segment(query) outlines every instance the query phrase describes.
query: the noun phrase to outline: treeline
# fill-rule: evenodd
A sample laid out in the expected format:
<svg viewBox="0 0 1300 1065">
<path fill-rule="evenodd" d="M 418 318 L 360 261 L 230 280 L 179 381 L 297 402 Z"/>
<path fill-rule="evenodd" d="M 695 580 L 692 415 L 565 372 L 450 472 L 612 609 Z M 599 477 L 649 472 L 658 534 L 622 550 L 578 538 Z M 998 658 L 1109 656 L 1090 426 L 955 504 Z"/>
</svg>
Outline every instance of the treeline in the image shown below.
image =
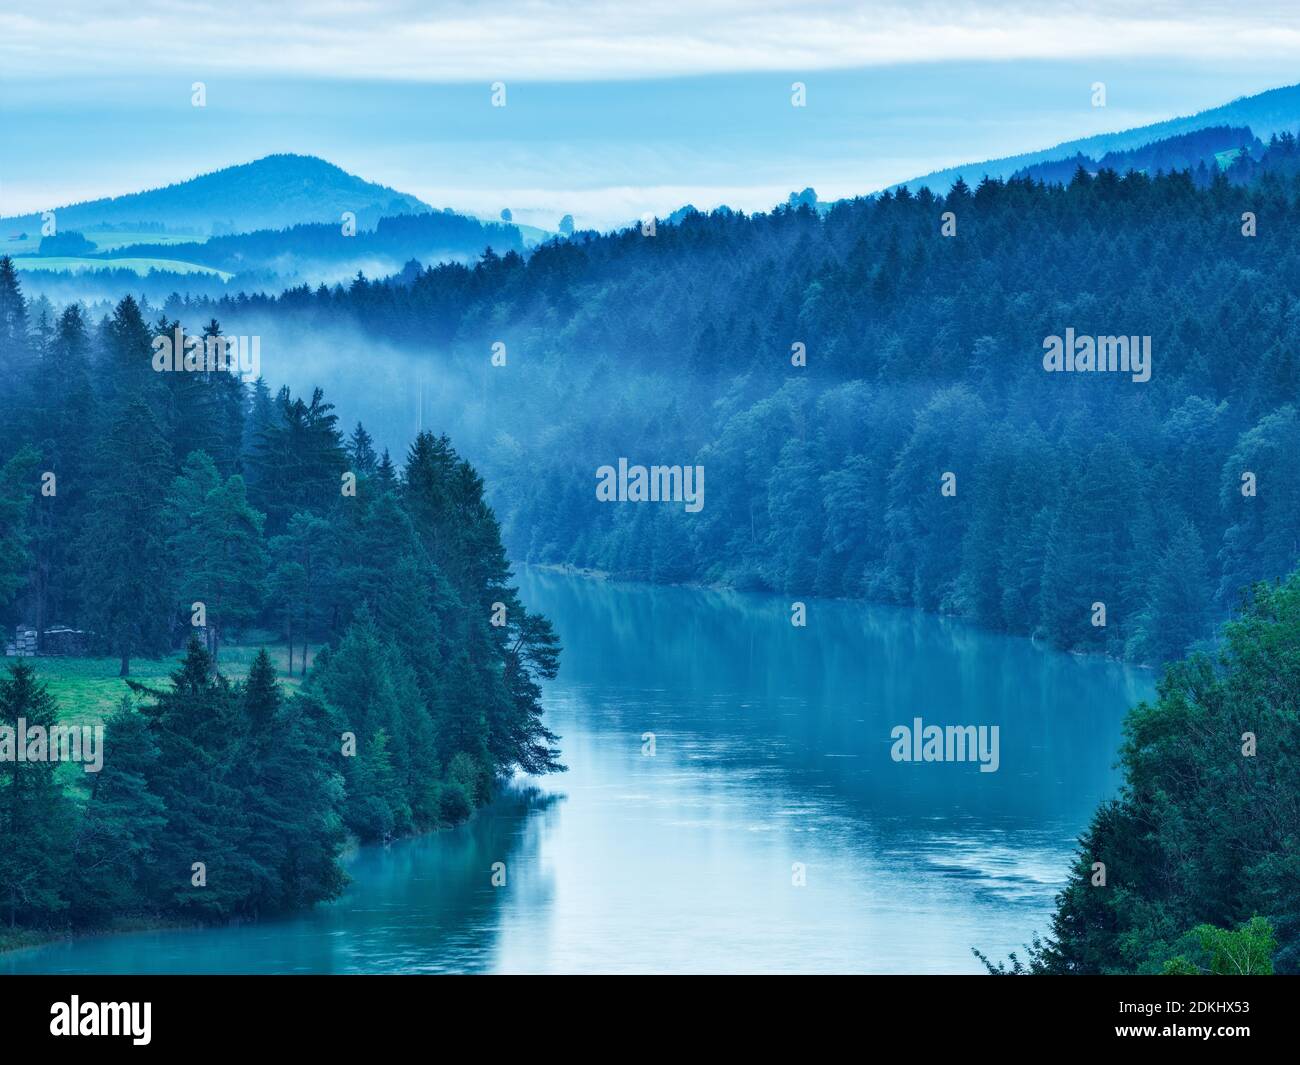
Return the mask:
<svg viewBox="0 0 1300 1065">
<path fill-rule="evenodd" d="M 1217 158 L 1221 153 L 1241 151 L 1255 160 L 1259 158 L 1266 147 L 1249 128 L 1223 125 L 1209 127 L 1162 139 L 1131 149 L 1104 152 L 1099 158 L 1089 157 L 1080 152 L 1068 158 L 1037 163 L 1017 171 L 1012 177 L 1019 179 L 1029 178 L 1051 184 L 1067 184 L 1080 167 L 1090 172 L 1107 169 L 1122 173 L 1132 170 L 1155 174 L 1191 170 L 1198 186 L 1207 187 L 1220 167 Z"/>
<path fill-rule="evenodd" d="M 1229 169 L 1229 175 L 1233 181 L 1243 183 L 1255 181 L 1267 174 L 1277 178 L 1293 181 L 1300 173 L 1300 150 L 1296 135 L 1290 132 L 1272 135 L 1264 153 L 1244 152 L 1235 158 Z"/>
<path fill-rule="evenodd" d="M 103 323 L 86 323 L 79 305 L 32 321 L 8 259 L 0 259 L 0 344 L 7 370 L 0 404 L 0 607 L 5 625 L 62 623 L 88 632 L 96 652 L 114 655 L 125 678 L 136 656 L 157 657 L 193 641 L 170 690 L 135 687 L 140 707 L 124 706 L 109 724 L 104 769 L 61 788 L 48 764 L 0 764 L 0 899 L 14 923 L 93 920 L 107 912 L 227 915 L 300 905 L 336 892 L 338 844 L 345 832 L 373 840 L 458 821 L 487 798 L 497 776 L 519 767 L 534 773 L 558 769 L 553 735 L 541 723 L 539 679 L 555 675 L 560 648 L 550 624 L 520 603 L 481 479 L 442 436 L 419 434 L 401 466 L 374 449 L 360 424 L 346 441 L 320 391 L 305 399 L 216 370 L 155 372 L 152 338 L 174 333 L 175 321 L 146 322 L 142 308 L 128 296 Z M 246 681 L 231 684 L 218 670 L 223 644 L 260 626 L 282 631 L 290 669 L 306 675 L 300 695 L 280 696 L 268 657 L 260 656 Z M 0 692 L 0 724 L 46 721 L 59 713 L 24 662 L 17 662 Z M 205 862 L 214 891 L 191 893 L 191 863 Z"/>
<path fill-rule="evenodd" d="M 171 316 L 277 322 L 312 331 L 343 324 L 426 355 L 449 378 L 467 381 L 459 439 L 490 480 L 513 558 L 590 567 L 637 580 L 722 582 L 792 594 L 865 597 L 955 613 L 1002 631 L 1036 635 L 1055 645 L 1151 662 L 1178 657 L 1232 611 L 1250 583 L 1289 572 L 1298 560 L 1296 515 L 1300 497 L 1300 318 L 1293 293 L 1300 290 L 1300 180 L 1267 170 L 1246 186 L 1218 174 L 1201 187 L 1189 171 L 1154 176 L 1105 170 L 1056 186 L 1025 180 L 958 183 L 946 197 L 903 192 L 836 204 L 822 216 L 803 206 L 751 217 L 724 211 L 604 236 L 588 234 L 522 256 L 486 254 L 476 266 L 442 265 L 405 278 L 234 299 L 168 301 Z M 698 515 L 670 505 L 611 505 L 595 499 L 595 469 L 624 455 L 630 462 L 704 465 L 708 494 Z M 1124 373 L 1045 373 L 1044 338 L 1081 335 L 1151 337 L 1152 380 L 1140 384 Z M 1280 166 L 1291 142 L 1278 137 L 1264 154 Z M 506 366 L 490 365 L 495 343 L 505 344 Z M 940 494 L 948 472 L 956 494 Z"/>
<path fill-rule="evenodd" d="M 1243 614 L 1225 626 L 1221 648 L 1212 656 L 1201 652 L 1167 667 L 1155 703 L 1138 705 L 1127 717 L 1121 759 L 1125 782 L 1120 797 L 1101 806 L 1083 837 L 1067 886 L 1059 896 L 1050 934 L 1030 944 L 1027 958 L 990 966 L 994 972 L 1046 974 L 1163 973 L 1300 973 L 1300 637 L 1300 573 L 1283 582 L 1257 585 Z"/>
<path fill-rule="evenodd" d="M 500 251 L 522 251 L 520 231 L 512 225 L 490 223 L 446 210 L 379 218 L 372 229 L 358 229 L 352 236 L 344 236 L 338 223 L 304 223 L 281 229 L 263 229 L 239 234 L 215 236 L 203 242 L 131 245 L 118 248 L 104 256 L 108 264 L 112 258 L 150 258 L 183 260 L 233 272 L 282 269 L 284 262 L 293 262 L 297 274 L 308 273 L 307 265 L 379 259 L 387 259 L 399 264 L 414 257 L 433 262 L 445 258 L 475 258 L 489 245 Z"/>
<path fill-rule="evenodd" d="M 195 639 L 169 690 L 141 691 L 149 699 L 137 710 L 128 697 L 105 724 L 103 769 L 72 786 L 56 762 L 0 762 L 0 907 L 8 928 L 48 929 L 104 926 L 131 917 L 213 920 L 291 910 L 335 897 L 347 880 L 338 861 L 348 825 L 370 797 L 345 796 L 345 779 L 361 776 L 330 735 L 344 717 L 315 696 L 284 699 L 265 651 L 255 660 L 246 682 L 233 685 L 213 672 L 210 657 Z M 52 728 L 59 712 L 30 664 L 18 662 L 0 682 L 0 725 Z M 393 775 L 370 758 L 370 774 Z"/>
<path fill-rule="evenodd" d="M 132 268 L 113 266 L 112 260 L 104 260 L 104 268 L 68 270 L 29 270 L 21 273 L 24 292 L 28 294 L 33 320 L 39 319 L 41 307 L 48 303 L 51 317 L 55 314 L 54 305 L 63 306 L 72 302 L 81 302 L 84 306 L 103 304 L 113 308 L 125 292 L 133 293 L 140 299 L 160 304 L 179 290 L 216 299 L 226 293 L 259 289 L 275 291 L 284 285 L 275 271 L 244 271 L 236 278 L 213 272 L 180 272 L 151 268 L 142 275 Z"/>
</svg>

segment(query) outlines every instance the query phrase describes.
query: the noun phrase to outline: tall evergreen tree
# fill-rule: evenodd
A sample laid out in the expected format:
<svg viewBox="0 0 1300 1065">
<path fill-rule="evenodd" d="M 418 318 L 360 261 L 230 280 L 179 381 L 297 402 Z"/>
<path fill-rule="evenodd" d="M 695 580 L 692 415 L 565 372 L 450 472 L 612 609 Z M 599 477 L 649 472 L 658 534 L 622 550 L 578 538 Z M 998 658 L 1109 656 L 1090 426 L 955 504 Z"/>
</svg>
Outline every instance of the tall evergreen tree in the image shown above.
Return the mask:
<svg viewBox="0 0 1300 1065">
<path fill-rule="evenodd" d="M 267 563 L 262 534 L 263 516 L 248 505 L 242 476 L 234 474 L 222 484 L 215 466 L 205 452 L 191 453 L 181 476 L 176 478 L 168 503 L 169 526 L 168 551 L 177 579 L 182 610 L 189 611 L 195 603 L 203 603 L 209 649 L 216 662 L 223 632 L 251 622 L 257 615 L 264 595 Z"/>
<path fill-rule="evenodd" d="M 133 655 L 158 655 L 169 646 L 173 601 L 173 580 L 166 540 L 164 487 L 170 472 L 169 451 L 154 413 L 142 399 L 131 401 L 115 418 L 102 445 L 90 506 L 78 545 L 82 615 L 105 649 L 120 659 L 120 676 L 127 676 Z"/>
<path fill-rule="evenodd" d="M 70 888 L 71 905 L 81 917 L 96 920 L 151 911 L 157 897 L 152 862 L 166 815 L 162 799 L 150 790 L 148 781 L 157 776 L 158 747 L 151 736 L 147 719 L 136 711 L 129 697 L 125 697 L 105 724 L 103 766 L 92 778 L 90 793 L 73 842 L 73 867 Z"/>
<path fill-rule="evenodd" d="M 0 725 L 6 726 L 8 739 L 0 734 L 0 906 L 11 929 L 21 922 L 40 925 L 53 919 L 68 906 L 65 892 L 68 870 L 68 852 L 65 846 L 52 845 L 67 838 L 72 811 L 55 774 L 57 764 L 40 753 L 48 749 L 49 729 L 59 721 L 54 700 L 28 663 L 19 661 L 9 667 L 9 675 L 0 679 Z M 14 747 L 21 737 L 26 737 L 28 745 L 21 762 Z"/>
</svg>

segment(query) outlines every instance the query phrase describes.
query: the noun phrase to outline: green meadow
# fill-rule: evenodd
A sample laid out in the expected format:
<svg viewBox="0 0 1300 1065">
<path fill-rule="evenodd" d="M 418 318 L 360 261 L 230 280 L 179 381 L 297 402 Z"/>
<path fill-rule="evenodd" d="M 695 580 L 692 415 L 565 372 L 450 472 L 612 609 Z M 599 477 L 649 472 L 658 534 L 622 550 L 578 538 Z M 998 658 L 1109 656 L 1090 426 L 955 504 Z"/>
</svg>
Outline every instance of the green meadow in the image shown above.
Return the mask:
<svg viewBox="0 0 1300 1065">
<path fill-rule="evenodd" d="M 67 256 L 59 257 L 18 256 L 12 259 L 15 268 L 23 270 L 74 271 L 89 269 L 130 269 L 143 276 L 152 270 L 182 274 L 204 273 L 219 276 L 224 280 L 229 280 L 234 274 L 202 265 L 176 260 L 153 258 L 123 258 L 103 259 Z"/>
<path fill-rule="evenodd" d="M 94 657 L 36 657 L 22 660 L 31 664 L 59 706 L 61 719 L 68 724 L 94 724 L 100 722 L 115 709 L 123 696 L 132 694 L 125 680 L 118 676 L 120 662 L 117 658 Z M 301 651 L 295 648 L 295 675 L 290 677 L 286 674 L 288 653 L 282 644 L 252 643 L 224 646 L 220 649 L 218 667 L 220 672 L 231 680 L 243 679 L 259 649 L 265 645 L 277 669 L 281 683 L 287 689 L 295 689 L 300 685 Z M 184 652 L 179 651 L 159 660 L 131 659 L 130 680 L 152 686 L 165 686 L 170 675 L 179 665 Z M 4 659 L 6 665 L 14 664 L 18 659 Z"/>
<path fill-rule="evenodd" d="M 102 252 L 114 251 L 120 248 L 136 244 L 172 245 L 207 241 L 207 235 L 198 233 L 160 233 L 144 231 L 104 230 L 92 229 L 78 230 Z M 23 240 L 24 231 L 19 227 L 12 227 L 6 232 L 0 232 L 0 255 L 23 256 L 35 256 L 41 240 L 39 229 L 27 230 Z"/>
</svg>

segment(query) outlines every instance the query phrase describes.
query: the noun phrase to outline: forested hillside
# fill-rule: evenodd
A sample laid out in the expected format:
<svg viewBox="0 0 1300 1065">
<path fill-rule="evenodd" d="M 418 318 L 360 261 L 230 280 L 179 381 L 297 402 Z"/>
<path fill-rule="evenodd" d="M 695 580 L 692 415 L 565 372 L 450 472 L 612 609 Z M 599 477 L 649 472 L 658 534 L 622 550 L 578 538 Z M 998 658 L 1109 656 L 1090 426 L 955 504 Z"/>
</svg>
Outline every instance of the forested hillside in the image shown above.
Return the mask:
<svg viewBox="0 0 1300 1065">
<path fill-rule="evenodd" d="M 1011 175 L 1016 178 L 1030 178 L 1052 184 L 1067 184 L 1079 167 L 1093 173 L 1107 168 L 1124 174 L 1133 169 L 1153 174 L 1158 172 L 1195 171 L 1198 185 L 1208 184 L 1217 170 L 1221 168 L 1220 159 L 1232 160 L 1241 152 L 1258 159 L 1265 147 L 1248 127 L 1213 126 L 1121 151 L 1109 151 L 1095 158 L 1082 153 L 1063 159 L 1035 164 Z"/>
<path fill-rule="evenodd" d="M 10 927 L 92 926 L 112 916 L 219 918 L 294 908 L 336 895 L 344 880 L 338 858 L 346 835 L 373 841 L 462 820 L 489 795 L 500 773 L 559 769 L 553 736 L 542 724 L 538 680 L 555 675 L 560 647 L 549 623 L 519 602 L 481 479 L 444 436 L 419 434 L 400 464 L 375 451 L 360 424 L 346 440 L 324 395 L 273 394 L 218 368 L 157 371 L 152 340 L 173 333 L 175 321 L 147 321 L 129 296 L 102 322 L 89 322 L 75 303 L 56 316 L 30 317 L 9 259 L 0 259 L 0 345 L 6 368 L 0 399 L 0 616 L 8 635 L 20 621 L 42 633 L 55 622 L 82 631 L 91 652 L 113 656 L 132 691 L 107 723 L 103 769 L 93 774 L 49 761 L 0 758 L 0 913 Z M 0 726 L 47 728 L 65 717 L 29 659 L 11 658 L 0 685 Z M 249 636 L 288 649 L 288 670 L 305 678 L 289 695 L 264 650 L 240 681 L 222 674 L 223 650 Z M 167 684 L 134 681 L 133 663 L 182 649 L 185 656 Z"/>
<path fill-rule="evenodd" d="M 390 261 L 393 274 L 411 257 L 434 263 L 443 259 L 476 258 L 487 246 L 501 252 L 523 249 L 520 231 L 512 225 L 489 223 L 449 212 L 426 212 L 418 214 L 400 214 L 379 219 L 373 228 L 345 237 L 336 221 L 215 237 L 201 243 L 133 244 L 116 249 L 111 256 L 127 258 L 172 258 L 238 273 L 247 270 L 285 271 L 284 263 L 292 263 L 292 273 L 301 276 L 310 272 L 312 265 L 353 261 L 364 258 L 369 262 Z"/>
<path fill-rule="evenodd" d="M 1248 127 L 1261 139 L 1294 131 L 1300 111 L 1300 85 L 1286 85 L 1249 96 L 1239 97 L 1226 104 L 1193 114 L 1127 130 L 1101 134 L 1063 143 L 1047 149 L 940 170 L 902 183 L 915 193 L 925 186 L 936 192 L 947 192 L 959 176 L 986 175 L 1004 180 L 1029 167 L 1061 160 L 1080 154 L 1096 160 L 1110 153 L 1122 153 L 1140 149 L 1155 142 L 1172 140 L 1213 127 Z"/>
<path fill-rule="evenodd" d="M 1294 137 L 1274 138 L 1242 185 L 1221 174 L 1200 188 L 1192 174 L 1078 173 L 1066 187 L 1019 180 L 838 203 L 822 218 L 806 207 L 750 217 L 729 212 L 543 246 L 529 257 L 486 255 L 474 268 L 447 264 L 407 278 L 241 299 L 168 301 L 171 316 L 276 322 L 324 335 L 342 323 L 425 356 L 436 373 L 481 384 L 447 415 L 465 421 L 465 446 L 488 477 L 513 557 L 660 581 L 718 581 L 800 595 L 859 596 L 959 614 L 999 630 L 1041 636 L 1054 645 L 1153 662 L 1177 657 L 1234 609 L 1249 583 L 1289 572 L 1297 560 L 1300 352 L 1300 256 L 1291 237 L 1300 218 Z M 607 506 L 595 498 L 595 469 L 624 455 L 632 462 L 703 465 L 708 495 L 699 514 L 674 506 Z M 1045 373 L 1044 340 L 1072 329 L 1077 335 L 1151 337 L 1150 381 L 1122 373 Z M 505 344 L 507 365 L 491 366 L 493 344 Z"/>
</svg>

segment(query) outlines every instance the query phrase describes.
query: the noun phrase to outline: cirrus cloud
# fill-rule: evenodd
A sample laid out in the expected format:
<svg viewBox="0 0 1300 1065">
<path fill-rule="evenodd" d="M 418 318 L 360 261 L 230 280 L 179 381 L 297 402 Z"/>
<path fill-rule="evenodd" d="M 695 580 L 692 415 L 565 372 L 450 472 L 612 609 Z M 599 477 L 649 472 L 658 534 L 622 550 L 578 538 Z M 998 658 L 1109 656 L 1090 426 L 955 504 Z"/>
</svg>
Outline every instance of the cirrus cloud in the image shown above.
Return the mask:
<svg viewBox="0 0 1300 1065">
<path fill-rule="evenodd" d="M 1156 56 L 1225 60 L 1294 54 L 1300 47 L 1300 12 L 1284 3 L 1155 0 L 1140 7 L 1111 0 L 1090 4 L 998 0 L 988 3 L 849 3 L 842 0 L 648 0 L 634 5 L 606 0 L 581 4 L 542 0 L 494 0 L 489 4 L 449 0 L 324 0 L 275 4 L 140 0 L 99 2 L 15 0 L 0 15 L 0 69 L 11 75 L 105 74 L 182 69 L 310 77 L 429 81 L 610 79 L 771 70 L 813 70 L 934 61 Z"/>
</svg>

